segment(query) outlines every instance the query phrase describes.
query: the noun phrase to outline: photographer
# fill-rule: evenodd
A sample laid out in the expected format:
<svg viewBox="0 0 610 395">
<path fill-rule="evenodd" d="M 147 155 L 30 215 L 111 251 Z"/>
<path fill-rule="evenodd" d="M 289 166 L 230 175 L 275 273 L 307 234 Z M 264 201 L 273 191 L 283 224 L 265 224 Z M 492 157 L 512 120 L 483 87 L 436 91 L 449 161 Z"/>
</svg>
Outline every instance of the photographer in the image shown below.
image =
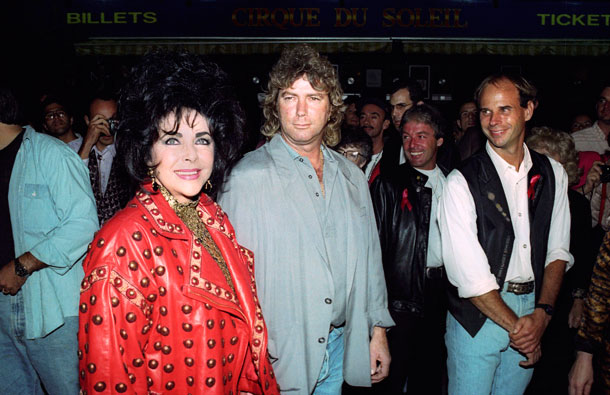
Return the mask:
<svg viewBox="0 0 610 395">
<path fill-rule="evenodd" d="M 585 183 L 577 190 L 590 200 L 593 231 L 593 237 L 596 247 L 600 246 L 605 233 L 610 229 L 610 160 L 607 155 L 603 155 L 599 160 L 594 161 L 590 169 L 587 174 Z"/>
<path fill-rule="evenodd" d="M 89 103 L 88 114 L 83 117 L 88 128 L 78 153 L 88 167 L 91 185 L 94 193 L 100 226 L 122 208 L 133 195 L 129 180 L 119 161 L 115 160 L 116 151 L 115 144 L 115 134 L 119 121 L 115 119 L 117 110 L 117 103 L 113 95 L 109 93 L 101 92 L 93 96 Z"/>
</svg>

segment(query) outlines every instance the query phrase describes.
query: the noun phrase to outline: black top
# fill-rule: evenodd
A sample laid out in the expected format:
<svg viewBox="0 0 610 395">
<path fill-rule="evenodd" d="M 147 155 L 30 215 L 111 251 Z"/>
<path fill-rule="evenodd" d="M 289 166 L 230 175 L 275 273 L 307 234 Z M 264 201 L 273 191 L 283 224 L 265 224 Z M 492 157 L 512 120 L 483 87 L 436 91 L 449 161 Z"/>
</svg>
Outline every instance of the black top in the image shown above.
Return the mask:
<svg viewBox="0 0 610 395">
<path fill-rule="evenodd" d="M 7 146 L 0 150 L 0 267 L 2 267 L 15 257 L 14 244 L 10 218 L 8 195 L 10 179 L 13 167 L 17 153 L 21 145 L 23 138 L 23 129 L 16 138 Z"/>
</svg>

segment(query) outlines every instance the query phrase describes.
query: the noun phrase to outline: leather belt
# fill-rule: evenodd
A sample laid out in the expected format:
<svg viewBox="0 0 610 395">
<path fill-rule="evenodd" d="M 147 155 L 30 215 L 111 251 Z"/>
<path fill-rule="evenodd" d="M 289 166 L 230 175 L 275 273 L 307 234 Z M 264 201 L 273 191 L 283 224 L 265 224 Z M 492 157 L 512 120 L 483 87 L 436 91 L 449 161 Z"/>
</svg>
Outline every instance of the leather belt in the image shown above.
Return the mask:
<svg viewBox="0 0 610 395">
<path fill-rule="evenodd" d="M 425 272 L 426 278 L 431 279 L 439 279 L 443 278 L 444 274 L 444 269 L 443 265 L 438 267 L 426 267 Z"/>
<path fill-rule="evenodd" d="M 518 295 L 528 294 L 534 291 L 535 286 L 535 282 L 533 281 L 529 281 L 531 282 L 522 283 L 518 283 L 508 282 L 507 286 L 506 291 Z"/>
</svg>

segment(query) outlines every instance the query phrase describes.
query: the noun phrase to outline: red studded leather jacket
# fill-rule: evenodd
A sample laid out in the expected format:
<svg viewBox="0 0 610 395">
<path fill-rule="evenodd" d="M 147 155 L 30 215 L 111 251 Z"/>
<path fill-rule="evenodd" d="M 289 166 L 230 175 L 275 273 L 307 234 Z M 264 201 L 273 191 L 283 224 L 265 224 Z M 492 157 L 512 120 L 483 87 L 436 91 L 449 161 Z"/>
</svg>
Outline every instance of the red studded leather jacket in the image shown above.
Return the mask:
<svg viewBox="0 0 610 395">
<path fill-rule="evenodd" d="M 170 207 L 161 194 L 149 194 L 141 191 L 97 233 L 84 262 L 85 276 L 81 286 L 79 335 L 79 366 L 80 382 L 83 393 L 176 394 L 238 394 L 243 391 L 259 394 L 279 394 L 267 352 L 267 332 L 256 294 L 252 253 L 237 244 L 233 228 L 219 206 L 206 196 L 202 194 L 197 210 L 226 261 L 235 290 L 231 289 L 217 264 Z"/>
</svg>

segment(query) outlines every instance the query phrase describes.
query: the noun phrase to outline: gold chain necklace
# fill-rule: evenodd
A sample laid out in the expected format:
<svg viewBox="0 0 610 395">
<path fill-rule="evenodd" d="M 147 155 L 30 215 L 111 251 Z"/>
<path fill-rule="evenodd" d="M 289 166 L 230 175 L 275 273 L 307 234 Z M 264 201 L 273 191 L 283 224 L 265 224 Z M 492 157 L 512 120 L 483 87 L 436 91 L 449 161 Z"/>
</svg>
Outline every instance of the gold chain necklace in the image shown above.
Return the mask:
<svg viewBox="0 0 610 395">
<path fill-rule="evenodd" d="M 218 247 L 211 236 L 206 226 L 198 215 L 196 208 L 198 204 L 198 200 L 187 203 L 179 203 L 164 186 L 158 183 L 160 191 L 173 210 L 195 236 L 198 241 L 202 244 L 217 264 L 224 276 L 230 288 L 235 292 L 235 289 L 226 263 Z"/>
</svg>

